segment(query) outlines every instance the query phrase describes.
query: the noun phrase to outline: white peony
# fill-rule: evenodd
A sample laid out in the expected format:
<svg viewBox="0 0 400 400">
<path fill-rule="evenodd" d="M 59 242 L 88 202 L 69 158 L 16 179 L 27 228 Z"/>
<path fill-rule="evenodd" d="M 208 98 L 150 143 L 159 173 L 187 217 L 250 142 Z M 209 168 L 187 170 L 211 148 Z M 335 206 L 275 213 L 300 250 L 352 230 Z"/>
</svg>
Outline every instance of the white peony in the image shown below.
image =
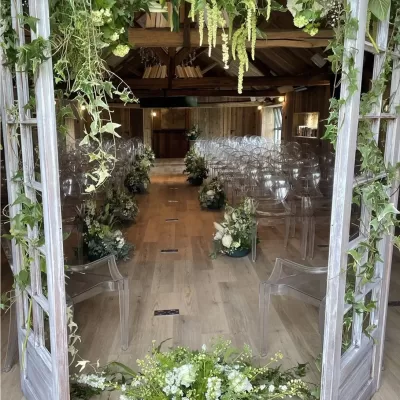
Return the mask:
<svg viewBox="0 0 400 400">
<path fill-rule="evenodd" d="M 248 378 L 242 373 L 236 370 L 232 370 L 228 375 L 228 378 L 235 393 L 247 392 L 251 391 L 253 387 Z"/>
<path fill-rule="evenodd" d="M 231 235 L 224 235 L 222 239 L 222 243 L 224 247 L 229 248 L 230 248 L 233 241 L 233 239 Z"/>
<path fill-rule="evenodd" d="M 223 233 L 224 231 L 224 230 L 223 226 L 216 222 L 214 222 L 214 226 L 216 230 Z"/>
</svg>

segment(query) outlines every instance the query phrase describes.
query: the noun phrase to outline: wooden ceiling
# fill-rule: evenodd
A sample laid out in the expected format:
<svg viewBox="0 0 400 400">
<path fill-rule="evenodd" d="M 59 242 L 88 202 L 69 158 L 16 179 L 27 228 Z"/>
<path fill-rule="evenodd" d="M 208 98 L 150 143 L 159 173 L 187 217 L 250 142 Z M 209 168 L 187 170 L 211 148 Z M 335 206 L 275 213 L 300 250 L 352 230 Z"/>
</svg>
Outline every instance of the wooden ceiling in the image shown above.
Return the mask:
<svg viewBox="0 0 400 400">
<path fill-rule="evenodd" d="M 196 25 L 188 19 L 188 2 L 181 8 L 181 32 L 171 32 L 167 20 L 160 14 L 149 15 L 142 13 L 136 15 L 134 27 L 129 29 L 128 36 L 133 48 L 125 58 L 111 56 L 107 61 L 111 70 L 123 78 L 138 96 L 174 96 L 178 95 L 207 96 L 234 96 L 237 84 L 238 62 L 231 59 L 229 63 L 229 69 L 224 69 L 221 47 L 213 48 L 210 58 L 208 54 L 207 32 L 204 32 L 203 47 L 199 47 L 199 35 Z M 272 97 L 280 94 L 277 88 L 281 86 L 303 86 L 330 85 L 329 67 L 328 63 L 322 68 L 317 67 L 311 59 L 316 53 L 325 58 L 324 49 L 334 33 L 328 29 L 322 29 L 314 38 L 293 26 L 292 18 L 289 13 L 273 12 L 269 21 L 260 23 L 258 28 L 266 34 L 267 39 L 257 39 L 255 57 L 253 61 L 248 50 L 250 63 L 249 70 L 245 73 L 243 97 Z M 143 63 L 140 48 L 144 48 L 161 64 L 167 66 L 167 79 L 142 79 L 146 65 Z M 203 78 L 177 79 L 175 72 L 175 66 L 188 63 L 190 54 L 192 58 L 192 65 L 200 68 Z"/>
</svg>

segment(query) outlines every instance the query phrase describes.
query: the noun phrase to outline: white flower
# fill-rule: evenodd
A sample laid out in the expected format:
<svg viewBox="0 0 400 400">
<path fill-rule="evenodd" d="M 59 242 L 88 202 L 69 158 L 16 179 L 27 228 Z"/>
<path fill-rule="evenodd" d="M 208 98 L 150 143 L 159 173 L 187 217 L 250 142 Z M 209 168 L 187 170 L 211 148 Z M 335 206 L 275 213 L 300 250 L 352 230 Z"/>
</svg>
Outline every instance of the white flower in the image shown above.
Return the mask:
<svg viewBox="0 0 400 400">
<path fill-rule="evenodd" d="M 196 377 L 196 371 L 195 367 L 191 364 L 187 364 L 182 366 L 177 370 L 178 374 L 177 373 L 180 382 L 182 386 L 188 387 L 195 381 Z"/>
<path fill-rule="evenodd" d="M 78 377 L 77 382 L 83 384 L 87 385 L 91 387 L 96 388 L 103 390 L 104 390 L 106 386 L 105 384 L 106 378 L 104 377 L 93 374 L 87 375 L 88 374 L 83 374 Z"/>
<path fill-rule="evenodd" d="M 264 385 L 260 385 L 259 389 L 260 387 L 260 390 L 264 390 L 266 386 L 267 385 L 262 384 Z"/>
<path fill-rule="evenodd" d="M 207 391 L 205 396 L 207 400 L 217 400 L 220 398 L 221 394 L 221 379 L 220 379 L 216 377 L 209 377 L 207 381 Z"/>
<path fill-rule="evenodd" d="M 230 235 L 224 235 L 222 239 L 222 243 L 224 247 L 229 248 L 230 248 L 233 241 L 232 236 Z"/>
<path fill-rule="evenodd" d="M 251 391 L 253 387 L 250 382 L 248 378 L 242 373 L 236 370 L 232 370 L 228 375 L 228 378 L 231 384 L 232 388 L 235 393 L 247 392 Z"/>
<path fill-rule="evenodd" d="M 216 222 L 214 222 L 214 226 L 216 230 L 223 233 L 224 231 L 224 230 L 223 226 Z"/>
<path fill-rule="evenodd" d="M 110 40 L 113 41 L 117 41 L 119 38 L 119 33 L 115 32 L 110 36 Z"/>
<path fill-rule="evenodd" d="M 236 221 L 237 220 L 237 216 L 235 212 L 233 214 L 232 212 L 232 217 L 233 221 Z"/>
<path fill-rule="evenodd" d="M 275 391 L 275 386 L 271 384 L 268 388 L 268 390 L 271 394 L 272 393 Z"/>
<path fill-rule="evenodd" d="M 214 240 L 221 240 L 224 234 L 222 233 L 224 232 L 217 231 L 214 237 Z"/>
<path fill-rule="evenodd" d="M 112 51 L 114 55 L 120 57 L 124 57 L 128 54 L 130 49 L 129 48 L 127 45 L 123 45 L 119 44 L 120 45 L 117 45 L 115 49 Z"/>
<path fill-rule="evenodd" d="M 207 347 L 204 343 L 202 346 L 202 350 L 204 353 L 207 349 Z"/>
<path fill-rule="evenodd" d="M 287 390 L 287 386 L 286 385 L 283 385 L 279 386 L 279 389 L 282 391 L 286 391 Z"/>
<path fill-rule="evenodd" d="M 210 196 L 210 197 L 215 195 L 215 194 L 214 190 L 209 190 L 205 193 L 209 196 Z"/>
</svg>

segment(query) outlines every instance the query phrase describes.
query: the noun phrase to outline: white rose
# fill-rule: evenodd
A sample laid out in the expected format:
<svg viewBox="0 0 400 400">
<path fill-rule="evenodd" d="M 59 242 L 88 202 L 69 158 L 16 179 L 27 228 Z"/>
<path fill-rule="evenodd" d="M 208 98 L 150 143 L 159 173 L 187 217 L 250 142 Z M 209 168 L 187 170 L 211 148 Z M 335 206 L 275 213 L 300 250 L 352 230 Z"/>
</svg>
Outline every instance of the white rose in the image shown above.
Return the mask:
<svg viewBox="0 0 400 400">
<path fill-rule="evenodd" d="M 224 231 L 224 230 L 223 226 L 216 222 L 214 222 L 214 226 L 216 230 L 223 233 Z"/>
<path fill-rule="evenodd" d="M 186 364 L 178 368 L 177 374 L 179 378 L 179 380 L 183 386 L 188 387 L 196 380 L 196 371 L 194 366 L 190 364 Z"/>
<path fill-rule="evenodd" d="M 214 237 L 214 240 L 221 240 L 223 236 L 223 232 L 217 231 Z"/>
<path fill-rule="evenodd" d="M 222 243 L 224 247 L 230 248 L 231 245 L 233 240 L 231 235 L 224 235 L 222 239 Z"/>
<path fill-rule="evenodd" d="M 212 190 L 210 190 L 205 193 L 209 196 L 214 196 L 215 192 Z"/>
<path fill-rule="evenodd" d="M 268 390 L 270 393 L 274 392 L 275 388 L 274 385 L 270 385 L 268 388 Z"/>
</svg>

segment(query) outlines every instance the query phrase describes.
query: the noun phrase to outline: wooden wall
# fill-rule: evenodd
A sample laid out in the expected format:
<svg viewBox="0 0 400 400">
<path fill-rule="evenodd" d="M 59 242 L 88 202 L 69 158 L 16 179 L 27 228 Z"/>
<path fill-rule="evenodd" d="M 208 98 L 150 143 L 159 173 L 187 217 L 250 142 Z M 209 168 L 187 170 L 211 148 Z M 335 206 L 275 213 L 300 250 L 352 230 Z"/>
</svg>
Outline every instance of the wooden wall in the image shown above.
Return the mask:
<svg viewBox="0 0 400 400">
<path fill-rule="evenodd" d="M 320 86 L 318 87 L 312 87 L 307 90 L 299 92 L 290 92 L 285 95 L 285 101 L 283 104 L 283 116 L 282 139 L 290 141 L 292 140 L 297 141 L 300 143 L 308 143 L 318 152 L 325 151 L 329 151 L 331 145 L 326 141 L 321 139 L 317 140 L 308 138 L 293 138 L 293 114 L 299 112 L 319 112 L 319 138 L 323 137 L 325 130 L 325 124 L 329 114 L 329 100 L 331 95 L 329 86 Z"/>
<path fill-rule="evenodd" d="M 202 137 L 225 137 L 234 136 L 257 135 L 261 135 L 261 112 L 255 107 L 216 107 L 214 108 L 196 108 L 190 109 L 190 125 L 198 124 L 202 132 Z"/>
</svg>

